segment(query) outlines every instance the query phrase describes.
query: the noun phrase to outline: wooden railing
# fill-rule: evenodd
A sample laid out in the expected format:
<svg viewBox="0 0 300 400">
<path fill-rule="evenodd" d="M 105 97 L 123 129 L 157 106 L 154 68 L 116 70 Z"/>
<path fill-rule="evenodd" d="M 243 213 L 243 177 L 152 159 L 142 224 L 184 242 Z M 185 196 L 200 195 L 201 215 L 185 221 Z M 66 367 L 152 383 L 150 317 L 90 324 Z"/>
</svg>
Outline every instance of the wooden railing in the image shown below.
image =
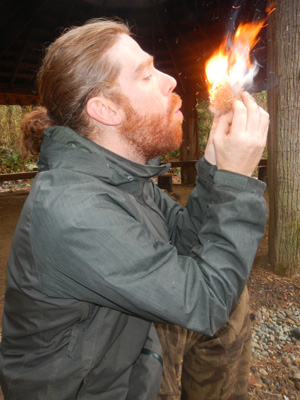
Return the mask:
<svg viewBox="0 0 300 400">
<path fill-rule="evenodd" d="M 162 164 L 166 164 L 169 163 L 171 164 L 171 168 L 179 167 L 183 167 L 191 165 L 195 165 L 195 163 L 199 160 L 191 160 L 187 161 L 174 161 L 162 162 Z"/>
<path fill-rule="evenodd" d="M 35 177 L 38 172 L 39 171 L 33 171 L 29 172 L 14 173 L 6 174 L 0 174 L 0 182 L 6 181 L 10 181 L 26 179 L 31 179 Z M 193 165 L 198 161 L 196 160 L 190 160 L 188 161 L 170 161 L 171 167 L 174 168 L 179 167 L 183 167 Z M 261 159 L 258 165 L 259 169 L 259 170 L 264 168 L 265 170 L 267 167 L 267 159 Z M 162 163 L 166 165 L 166 162 Z"/>
<path fill-rule="evenodd" d="M 193 165 L 198 161 L 196 160 L 191 160 L 189 161 L 168 161 L 170 162 L 167 162 L 171 164 L 171 168 L 176 167 L 183 167 Z M 261 159 L 258 165 L 258 168 L 267 168 L 268 163 L 267 160 L 268 159 Z M 166 164 L 166 162 L 163 162 L 163 164 Z"/>
<path fill-rule="evenodd" d="M 31 172 L 14 173 L 4 174 L 0 174 L 0 181 L 10 181 L 26 179 L 31 179 L 35 177 L 38 172 L 39 171 L 33 171 Z"/>
</svg>

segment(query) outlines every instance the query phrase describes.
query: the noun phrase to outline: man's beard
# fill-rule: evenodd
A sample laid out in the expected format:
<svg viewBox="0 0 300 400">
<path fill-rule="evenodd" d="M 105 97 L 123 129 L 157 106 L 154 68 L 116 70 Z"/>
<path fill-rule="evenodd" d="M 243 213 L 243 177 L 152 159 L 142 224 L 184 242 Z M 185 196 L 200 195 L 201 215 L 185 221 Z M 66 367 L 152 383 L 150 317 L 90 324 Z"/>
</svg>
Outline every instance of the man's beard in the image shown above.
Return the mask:
<svg viewBox="0 0 300 400">
<path fill-rule="evenodd" d="M 166 113 L 154 113 L 147 115 L 142 115 L 136 111 L 125 96 L 121 95 L 118 100 L 125 112 L 126 117 L 125 121 L 119 129 L 119 133 L 129 141 L 134 151 L 141 155 L 147 161 L 157 156 L 166 154 L 179 148 L 182 141 L 182 120 L 174 117 L 174 114 L 180 105 L 181 101 L 178 95 L 173 93 L 170 98 L 170 102 Z"/>
</svg>

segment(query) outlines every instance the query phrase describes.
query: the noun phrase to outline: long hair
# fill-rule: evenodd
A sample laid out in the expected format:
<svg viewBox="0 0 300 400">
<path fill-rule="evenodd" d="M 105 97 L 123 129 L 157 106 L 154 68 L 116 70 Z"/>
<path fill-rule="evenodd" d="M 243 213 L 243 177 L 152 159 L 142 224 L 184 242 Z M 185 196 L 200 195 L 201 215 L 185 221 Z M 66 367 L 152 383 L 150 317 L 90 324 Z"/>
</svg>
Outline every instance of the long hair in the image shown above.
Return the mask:
<svg viewBox="0 0 300 400">
<path fill-rule="evenodd" d="M 42 122 L 46 128 L 52 125 L 67 126 L 83 136 L 88 137 L 92 135 L 92 126 L 89 117 L 86 112 L 87 101 L 92 97 L 101 94 L 109 97 L 113 97 L 115 82 L 120 72 L 120 64 L 109 56 L 109 51 L 118 40 L 120 34 L 130 35 L 129 27 L 122 22 L 99 19 L 88 21 L 84 26 L 74 27 L 64 33 L 48 47 L 37 77 L 37 86 L 41 104 L 45 109 L 39 108 L 39 113 L 26 115 L 22 130 L 27 129 L 27 136 L 30 131 L 38 137 L 33 127 L 38 126 L 39 132 L 43 131 Z M 27 140 L 22 140 L 27 151 L 36 153 L 38 148 L 36 139 L 34 149 L 29 148 L 33 141 Z M 34 120 L 40 119 L 41 124 L 31 122 L 31 115 Z"/>
</svg>

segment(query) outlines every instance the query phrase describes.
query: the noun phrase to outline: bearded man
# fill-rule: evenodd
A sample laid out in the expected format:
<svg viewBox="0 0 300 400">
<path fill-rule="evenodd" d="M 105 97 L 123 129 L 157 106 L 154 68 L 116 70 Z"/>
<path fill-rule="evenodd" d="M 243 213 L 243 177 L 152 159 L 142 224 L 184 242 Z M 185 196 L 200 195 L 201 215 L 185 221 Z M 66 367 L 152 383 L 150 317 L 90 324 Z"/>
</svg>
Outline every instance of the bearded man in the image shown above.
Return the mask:
<svg viewBox="0 0 300 400">
<path fill-rule="evenodd" d="M 180 97 L 173 93 L 177 81 L 154 68 L 152 57 L 141 49 L 132 38 L 126 25 L 110 21 L 98 20 L 70 30 L 57 39 L 48 49 L 38 76 L 38 88 L 43 108 L 36 110 L 23 121 L 24 141 L 32 152 L 40 152 L 39 171 L 23 209 L 16 229 L 8 262 L 1 354 L 1 386 L 6 399 L 39 400 L 99 399 L 104 400 L 153 400 L 157 398 L 161 383 L 163 357 L 154 322 L 166 327 L 178 326 L 187 331 L 212 336 L 226 324 L 244 289 L 258 245 L 264 232 L 267 211 L 263 193 L 266 185 L 251 177 L 265 146 L 268 128 L 268 116 L 246 92 L 240 101 L 234 101 L 233 112 L 215 119 L 204 159 L 198 161 L 196 185 L 184 210 L 156 186 L 151 178 L 165 172 L 169 166 L 161 166 L 157 156 L 180 147 L 182 117 Z"/>
</svg>

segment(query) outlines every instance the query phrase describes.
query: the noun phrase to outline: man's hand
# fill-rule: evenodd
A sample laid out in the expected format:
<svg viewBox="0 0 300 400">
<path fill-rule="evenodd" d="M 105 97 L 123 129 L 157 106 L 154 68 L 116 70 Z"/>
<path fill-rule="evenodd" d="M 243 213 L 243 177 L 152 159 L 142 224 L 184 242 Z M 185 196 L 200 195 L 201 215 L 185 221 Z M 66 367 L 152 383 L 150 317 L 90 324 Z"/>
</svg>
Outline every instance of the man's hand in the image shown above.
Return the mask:
<svg viewBox="0 0 300 400">
<path fill-rule="evenodd" d="M 246 175 L 250 177 L 259 162 L 266 144 L 269 124 L 269 114 L 260 107 L 259 107 L 251 95 L 246 92 L 242 92 L 242 101 L 236 99 L 233 104 L 233 113 L 229 113 L 215 118 L 205 153 L 205 158 L 211 163 L 216 163 L 218 168 Z"/>
</svg>

